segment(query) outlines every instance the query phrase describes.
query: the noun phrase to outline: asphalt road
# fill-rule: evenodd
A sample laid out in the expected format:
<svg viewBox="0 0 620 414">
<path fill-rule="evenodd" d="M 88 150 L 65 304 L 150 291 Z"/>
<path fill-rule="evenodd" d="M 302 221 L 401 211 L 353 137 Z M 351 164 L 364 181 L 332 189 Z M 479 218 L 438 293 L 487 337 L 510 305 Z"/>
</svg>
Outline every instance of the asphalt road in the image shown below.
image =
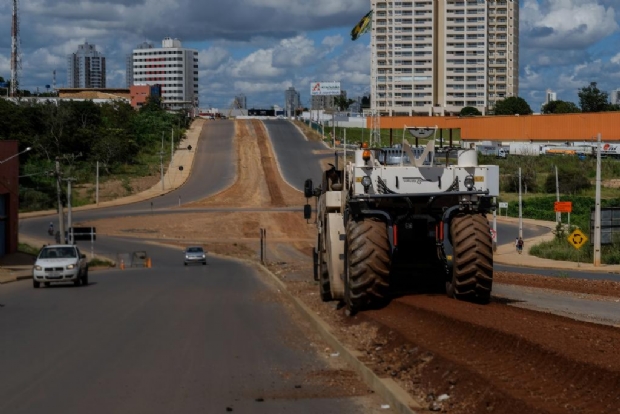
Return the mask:
<svg viewBox="0 0 620 414">
<path fill-rule="evenodd" d="M 153 267 L 91 272 L 89 287 L 55 286 L 34 290 L 29 280 L 1 286 L 0 297 L 0 413 L 180 413 L 236 411 L 258 413 L 354 413 L 379 411 L 363 404 L 381 405 L 378 397 L 350 398 L 328 387 L 330 377 L 337 376 L 310 337 L 311 330 L 297 324 L 280 300 L 278 293 L 249 267 L 235 261 L 209 258 L 209 265 L 184 266 L 181 248 L 169 248 L 137 240 L 98 236 L 95 253 L 109 255 L 144 250 L 153 258 Z M 186 202 L 204 197 L 227 186 L 233 180 L 235 171 L 231 121 L 211 122 L 203 134 L 190 179 L 183 187 L 154 201 L 154 214 L 163 214 L 156 209 L 177 206 L 179 196 Z M 150 214 L 150 201 L 126 206 L 74 213 L 74 221 L 122 215 Z M 50 217 L 22 220 L 19 232 L 40 237 Z M 90 242 L 78 242 L 81 251 L 90 251 Z"/>
<path fill-rule="evenodd" d="M 227 406 L 238 412 L 267 413 L 283 412 L 304 413 L 353 413 L 363 411 L 352 398 L 315 398 L 326 392 L 325 384 L 316 379 L 329 369 L 325 360 L 320 358 L 301 327 L 294 323 L 279 301 L 277 291 L 267 285 L 248 267 L 233 261 L 210 258 L 208 265 L 183 266 L 181 252 L 159 247 L 149 247 L 155 258 L 154 268 L 91 272 L 91 285 L 84 287 L 56 285 L 35 290 L 28 281 L 4 285 L 0 290 L 0 350 L 0 413 L 203 413 L 226 412 Z"/>
<path fill-rule="evenodd" d="M 321 183 L 322 172 L 320 162 L 321 158 L 334 157 L 328 154 L 318 155 L 320 154 L 313 154 L 313 151 L 324 151 L 329 149 L 319 142 L 307 140 L 292 122 L 284 120 L 266 120 L 264 123 L 269 133 L 277 160 L 280 166 L 281 173 L 287 182 L 299 191 L 303 191 L 304 181 L 309 178 L 312 179 L 315 186 Z"/>
</svg>

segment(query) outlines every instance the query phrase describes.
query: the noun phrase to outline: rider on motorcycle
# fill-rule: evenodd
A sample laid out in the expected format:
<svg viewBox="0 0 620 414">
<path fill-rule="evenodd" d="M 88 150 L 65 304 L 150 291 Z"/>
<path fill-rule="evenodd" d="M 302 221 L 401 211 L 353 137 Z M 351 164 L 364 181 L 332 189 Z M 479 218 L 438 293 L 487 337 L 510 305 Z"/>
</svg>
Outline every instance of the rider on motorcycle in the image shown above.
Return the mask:
<svg viewBox="0 0 620 414">
<path fill-rule="evenodd" d="M 54 227 L 53 222 L 50 222 L 48 229 L 48 233 L 49 235 L 53 235 L 54 233 Z"/>
</svg>

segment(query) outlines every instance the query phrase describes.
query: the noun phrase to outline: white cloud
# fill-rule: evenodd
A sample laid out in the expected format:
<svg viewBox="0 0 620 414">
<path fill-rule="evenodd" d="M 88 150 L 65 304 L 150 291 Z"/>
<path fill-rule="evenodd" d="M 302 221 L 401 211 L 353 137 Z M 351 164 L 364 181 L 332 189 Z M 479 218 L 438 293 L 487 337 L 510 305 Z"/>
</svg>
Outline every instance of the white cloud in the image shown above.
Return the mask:
<svg viewBox="0 0 620 414">
<path fill-rule="evenodd" d="M 617 31 L 619 27 L 616 21 L 615 10 L 611 6 L 606 8 L 596 0 L 546 0 L 541 3 L 536 0 L 526 0 L 522 9 L 520 18 L 522 34 L 526 37 L 526 41 L 533 46 L 556 49 L 578 49 L 592 45 Z"/>
</svg>

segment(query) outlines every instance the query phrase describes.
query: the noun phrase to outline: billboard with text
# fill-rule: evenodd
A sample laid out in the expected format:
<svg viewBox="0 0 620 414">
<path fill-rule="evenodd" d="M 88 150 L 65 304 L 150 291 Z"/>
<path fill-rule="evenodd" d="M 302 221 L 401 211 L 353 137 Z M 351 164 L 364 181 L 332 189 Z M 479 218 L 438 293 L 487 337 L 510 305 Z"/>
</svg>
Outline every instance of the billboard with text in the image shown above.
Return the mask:
<svg viewBox="0 0 620 414">
<path fill-rule="evenodd" d="M 323 95 L 332 96 L 337 96 L 341 94 L 340 86 L 340 82 L 330 82 L 311 82 L 311 96 L 319 96 Z"/>
</svg>

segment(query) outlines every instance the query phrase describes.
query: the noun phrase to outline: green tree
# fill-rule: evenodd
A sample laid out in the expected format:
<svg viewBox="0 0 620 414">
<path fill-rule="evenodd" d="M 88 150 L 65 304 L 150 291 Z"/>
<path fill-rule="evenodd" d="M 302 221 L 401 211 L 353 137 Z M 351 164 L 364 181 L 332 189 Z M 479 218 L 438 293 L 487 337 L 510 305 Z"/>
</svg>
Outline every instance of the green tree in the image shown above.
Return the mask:
<svg viewBox="0 0 620 414">
<path fill-rule="evenodd" d="M 347 99 L 345 96 L 341 95 L 334 97 L 334 105 L 341 111 L 348 109 L 355 101 L 356 100 L 351 99 Z"/>
<path fill-rule="evenodd" d="M 460 112 L 460 116 L 479 116 L 483 114 L 477 109 L 477 108 L 469 106 L 462 108 Z"/>
<path fill-rule="evenodd" d="M 586 113 L 601 112 L 606 111 L 609 105 L 608 94 L 598 89 L 596 82 L 591 82 L 589 86 L 581 88 L 578 94 L 582 112 Z"/>
<path fill-rule="evenodd" d="M 529 115 L 533 113 L 532 109 L 529 105 L 523 98 L 519 97 L 509 97 L 496 103 L 494 109 L 494 115 Z"/>
<path fill-rule="evenodd" d="M 542 108 L 542 114 L 556 114 L 577 113 L 581 112 L 580 108 L 574 103 L 560 100 L 555 100 L 557 101 L 552 101 L 546 104 Z"/>
<path fill-rule="evenodd" d="M 571 167 L 564 165 L 560 165 L 558 168 L 558 181 L 560 193 L 574 195 L 580 191 L 591 188 L 592 184 L 584 174 L 582 169 Z M 555 174 L 549 174 L 546 179 L 545 184 L 545 191 L 552 194 L 556 192 L 556 183 Z"/>
</svg>

